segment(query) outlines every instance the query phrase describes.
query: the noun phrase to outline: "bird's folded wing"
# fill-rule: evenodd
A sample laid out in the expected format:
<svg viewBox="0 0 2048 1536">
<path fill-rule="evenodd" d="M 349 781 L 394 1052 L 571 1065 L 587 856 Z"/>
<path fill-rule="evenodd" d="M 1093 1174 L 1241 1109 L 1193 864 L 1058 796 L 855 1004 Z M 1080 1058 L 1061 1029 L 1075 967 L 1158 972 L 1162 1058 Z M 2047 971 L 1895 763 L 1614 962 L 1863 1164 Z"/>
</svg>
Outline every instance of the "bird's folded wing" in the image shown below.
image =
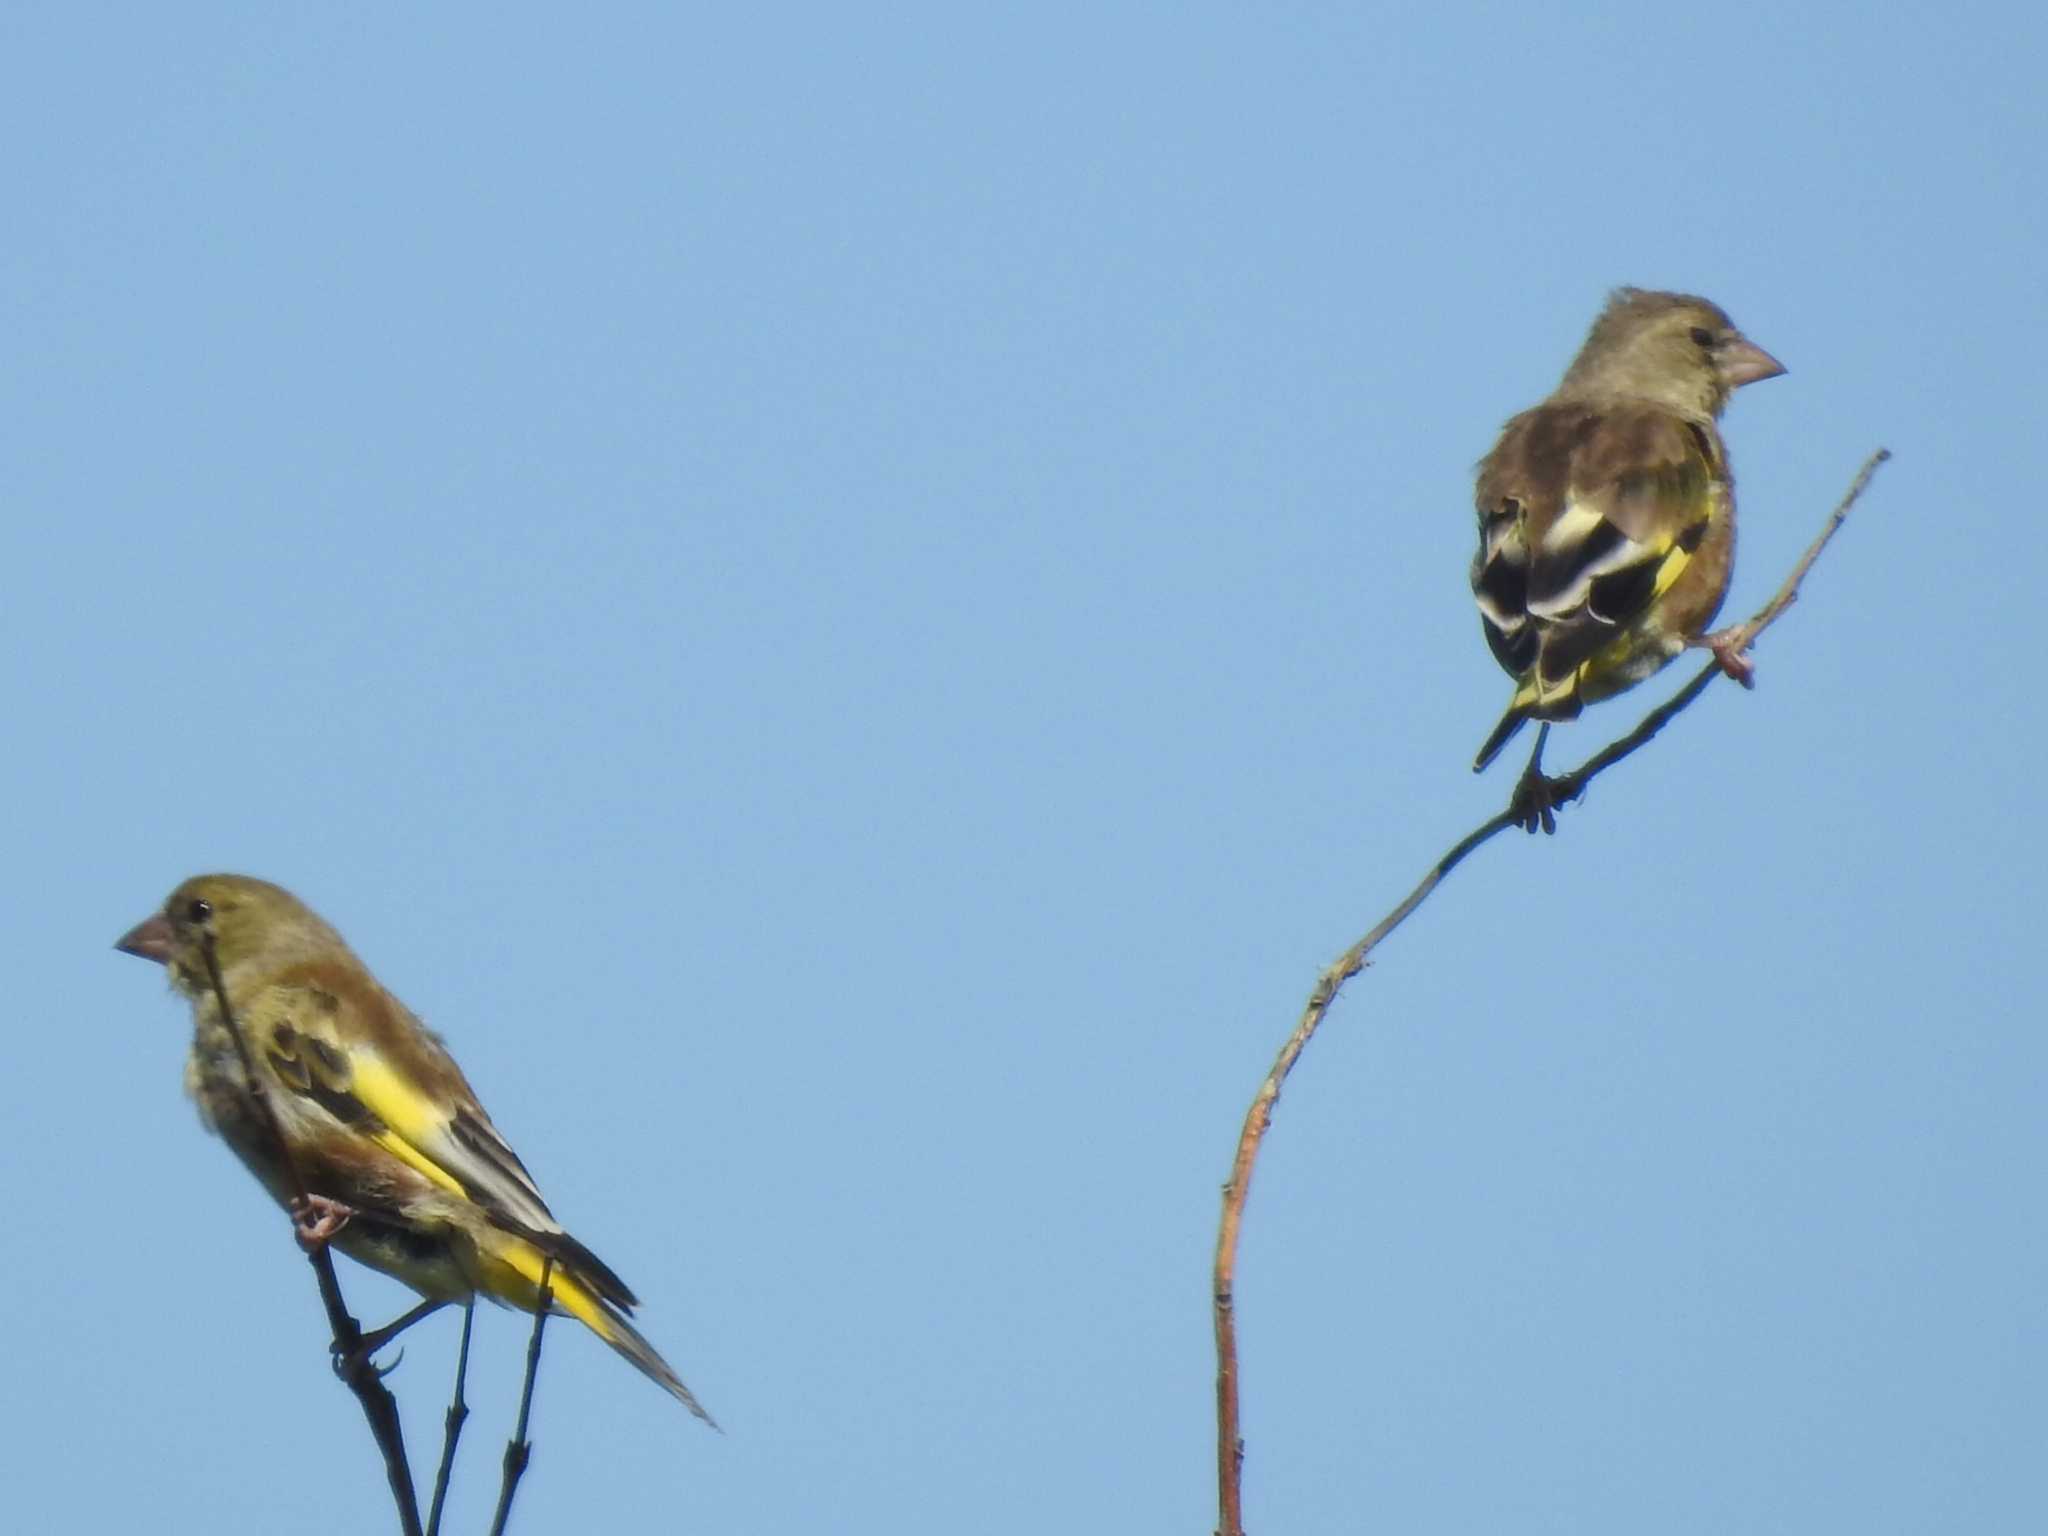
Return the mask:
<svg viewBox="0 0 2048 1536">
<path fill-rule="evenodd" d="M 272 1026 L 267 1040 L 272 1068 L 287 1087 L 315 1101 L 357 1135 L 367 1139 L 452 1194 L 476 1204 L 495 1222 L 575 1268 L 607 1302 L 629 1309 L 636 1300 L 620 1278 L 556 1222 L 522 1163 L 488 1118 L 447 1050 L 387 993 L 340 985 L 306 985 L 306 1001 Z"/>
<path fill-rule="evenodd" d="M 1610 410 L 1593 422 L 1573 451 L 1566 493 L 1550 517 L 1532 521 L 1526 533 L 1530 548 L 1525 607 L 1544 627 L 1539 668 L 1543 682 L 1562 679 L 1640 617 L 1675 582 L 1707 531 L 1716 502 L 1718 447 L 1710 431 L 1653 408 Z"/>
</svg>

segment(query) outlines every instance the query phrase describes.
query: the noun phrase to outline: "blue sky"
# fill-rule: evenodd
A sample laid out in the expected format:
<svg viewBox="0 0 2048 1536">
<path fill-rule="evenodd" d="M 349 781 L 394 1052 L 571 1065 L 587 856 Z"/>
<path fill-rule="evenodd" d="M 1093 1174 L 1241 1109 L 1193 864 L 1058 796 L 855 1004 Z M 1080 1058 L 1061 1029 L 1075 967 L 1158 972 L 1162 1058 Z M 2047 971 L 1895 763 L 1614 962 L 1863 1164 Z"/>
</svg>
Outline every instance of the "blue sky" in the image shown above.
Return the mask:
<svg viewBox="0 0 2048 1536">
<path fill-rule="evenodd" d="M 2048 27 L 2035 9 L 1427 7 L 613 10 L 12 7 L 0 21 L 8 696 L 16 1051 L 4 1080 L 13 1387 L 0 1407 L 22 1530 L 383 1530 L 388 1500 L 285 1223 L 183 1101 L 184 1011 L 111 941 L 190 872 L 235 868 L 294 887 L 447 1039 L 565 1222 L 641 1291 L 646 1329 L 731 1432 L 714 1437 L 586 1336 L 551 1334 L 518 1529 L 1201 1532 L 1214 1523 L 1207 1261 L 1236 1124 L 1316 974 L 1507 792 L 1466 765 L 1507 697 L 1466 594 L 1471 470 L 1503 419 L 1548 391 L 1613 283 L 1703 291 L 1791 368 L 1728 413 L 1744 526 L 1731 613 L 1759 603 L 1876 445 L 1897 455 L 1759 657 L 1756 693 L 1720 686 L 1545 839 L 1503 838 L 1469 862 L 1350 988 L 1290 1085 L 1259 1172 L 1240 1267 L 1249 1526 L 1270 1531 L 2035 1530 L 2048 1399 L 2039 820 L 2029 803 L 2045 733 L 2027 650 L 2045 544 L 2031 460 L 2042 417 Z M 453 1530 L 484 1528 L 524 1333 L 482 1314 Z M 429 1460 L 454 1350 L 446 1318 L 417 1333 L 394 1380 Z M 1568 764 L 1633 722 L 1644 691 L 1558 734 Z M 395 1313 L 406 1294 L 345 1265 L 359 1313 Z"/>
</svg>

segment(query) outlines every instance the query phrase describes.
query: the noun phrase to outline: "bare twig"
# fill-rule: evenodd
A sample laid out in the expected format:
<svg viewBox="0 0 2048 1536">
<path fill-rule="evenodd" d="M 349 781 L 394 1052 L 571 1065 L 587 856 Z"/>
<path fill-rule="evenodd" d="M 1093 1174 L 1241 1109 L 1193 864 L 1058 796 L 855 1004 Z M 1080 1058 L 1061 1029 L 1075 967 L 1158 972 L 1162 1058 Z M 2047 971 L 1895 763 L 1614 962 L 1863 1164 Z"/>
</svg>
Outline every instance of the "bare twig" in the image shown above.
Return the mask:
<svg viewBox="0 0 2048 1536">
<path fill-rule="evenodd" d="M 554 1259 L 548 1255 L 544 1259 L 533 1328 L 528 1349 L 521 1399 L 514 1433 L 505 1450 L 501 1491 L 489 1536 L 503 1536 L 517 1486 L 529 1462 L 531 1449 L 528 1433 L 530 1407 L 541 1351 L 543 1331 L 551 1304 L 551 1281 Z"/>
<path fill-rule="evenodd" d="M 362 1329 L 345 1304 L 327 1243 L 319 1243 L 309 1254 L 332 1333 L 331 1350 L 336 1372 L 357 1397 L 382 1456 L 404 1536 L 422 1536 L 417 1501 L 404 1446 L 402 1427 L 396 1401 L 361 1345 Z M 274 1108 L 267 1094 L 230 1003 L 218 959 L 214 934 L 209 930 L 202 935 L 202 950 L 224 1025 L 233 1042 L 251 1092 L 279 1150 L 280 1160 L 301 1203 L 311 1195 Z"/>
<path fill-rule="evenodd" d="M 1513 801 L 1509 807 L 1475 829 L 1443 855 L 1418 884 L 1378 925 L 1336 959 L 1317 980 L 1297 1025 L 1283 1045 L 1245 1115 L 1229 1178 L 1222 1191 L 1222 1212 L 1213 1264 L 1213 1313 L 1217 1355 L 1217 1452 L 1219 1499 L 1218 1536 L 1242 1536 L 1242 1443 L 1234 1314 L 1234 1278 L 1240 1231 L 1257 1155 L 1284 1082 L 1345 984 L 1365 967 L 1373 950 L 1431 894 L 1444 877 L 1478 847 L 1509 827 L 1524 824 L 1528 812 Z M 1641 748 L 1724 672 L 1717 659 L 1631 731 L 1573 771 L 1550 782 L 1555 804 L 1577 799 L 1596 776 Z M 1801 583 L 1890 452 L 1880 448 L 1867 459 L 1823 528 L 1772 598 L 1734 633 L 1733 655 L 1747 648 L 1796 601 Z"/>
<path fill-rule="evenodd" d="M 1243 1445 L 1240 1432 L 1233 1294 L 1235 1262 L 1241 1221 L 1260 1143 L 1269 1126 L 1282 1084 L 1344 984 L 1364 968 L 1371 950 L 1409 916 L 1460 861 L 1499 832 L 1520 824 L 1521 813 L 1511 808 L 1496 815 L 1447 852 L 1408 896 L 1369 933 L 1342 954 L 1318 979 L 1304 1012 L 1252 1102 L 1239 1139 L 1229 1182 L 1224 1186 L 1223 1209 L 1214 1261 L 1214 1324 L 1218 1360 L 1217 1403 L 1220 1536 L 1241 1536 L 1241 1476 Z"/>
<path fill-rule="evenodd" d="M 459 1346 L 454 1392 L 444 1420 L 444 1445 L 432 1493 L 425 1536 L 438 1536 L 445 1499 L 449 1484 L 458 1441 L 469 1411 L 464 1396 L 466 1369 L 470 1347 L 474 1312 L 474 1296 L 463 1302 L 463 1321 Z"/>
</svg>

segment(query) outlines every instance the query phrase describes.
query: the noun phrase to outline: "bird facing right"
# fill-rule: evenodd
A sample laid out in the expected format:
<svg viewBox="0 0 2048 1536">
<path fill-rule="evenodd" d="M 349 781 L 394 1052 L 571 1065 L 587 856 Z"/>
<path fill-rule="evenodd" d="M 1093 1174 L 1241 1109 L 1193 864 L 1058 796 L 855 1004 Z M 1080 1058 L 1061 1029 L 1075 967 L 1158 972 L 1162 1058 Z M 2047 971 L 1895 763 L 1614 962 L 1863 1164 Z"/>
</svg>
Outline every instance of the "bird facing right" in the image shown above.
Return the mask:
<svg viewBox="0 0 2048 1536">
<path fill-rule="evenodd" d="M 1483 770 L 1527 720 L 1561 721 L 1648 678 L 1691 645 L 1711 648 L 1730 675 L 1746 680 L 1748 662 L 1707 633 L 1733 574 L 1734 516 L 1733 475 L 1716 421 L 1736 388 L 1784 373 L 1783 365 L 1743 335 L 1721 308 L 1698 296 L 1624 287 L 1614 292 L 1555 392 L 1512 420 L 1479 467 L 1476 496 L 1480 540 L 1470 579 L 1491 651 L 1517 684 L 1507 711 L 1479 752 L 1473 769 Z"/>
</svg>

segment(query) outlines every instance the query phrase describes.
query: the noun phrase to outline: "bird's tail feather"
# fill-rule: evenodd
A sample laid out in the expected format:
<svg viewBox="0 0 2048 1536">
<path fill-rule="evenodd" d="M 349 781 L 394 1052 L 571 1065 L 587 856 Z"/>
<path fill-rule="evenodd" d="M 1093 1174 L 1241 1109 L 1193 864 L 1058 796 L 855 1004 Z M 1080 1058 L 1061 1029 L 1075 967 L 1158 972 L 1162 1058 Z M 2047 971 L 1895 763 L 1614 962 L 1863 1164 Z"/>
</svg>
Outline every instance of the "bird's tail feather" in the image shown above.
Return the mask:
<svg viewBox="0 0 2048 1536">
<path fill-rule="evenodd" d="M 1539 666 L 1521 680 L 1504 715 L 1480 749 L 1473 766 L 1474 773 L 1483 772 L 1529 719 L 1553 722 L 1576 719 L 1583 707 L 1582 685 L 1586 667 L 1581 668 L 1545 686 Z"/>
<path fill-rule="evenodd" d="M 690 1412 L 715 1430 L 720 1428 L 670 1366 L 618 1308 L 605 1302 L 571 1267 L 564 1267 L 559 1259 L 546 1279 L 555 1307 L 582 1322 L 622 1356 L 684 1405 Z M 500 1258 L 532 1288 L 525 1298 L 515 1303 L 531 1309 L 542 1281 L 546 1257 L 534 1244 L 515 1238 L 502 1248 Z"/>
<path fill-rule="evenodd" d="M 1473 765 L 1474 773 L 1483 772 L 1519 731 L 1531 716 L 1518 695 L 1516 702 L 1512 703 L 1479 751 Z"/>
</svg>

